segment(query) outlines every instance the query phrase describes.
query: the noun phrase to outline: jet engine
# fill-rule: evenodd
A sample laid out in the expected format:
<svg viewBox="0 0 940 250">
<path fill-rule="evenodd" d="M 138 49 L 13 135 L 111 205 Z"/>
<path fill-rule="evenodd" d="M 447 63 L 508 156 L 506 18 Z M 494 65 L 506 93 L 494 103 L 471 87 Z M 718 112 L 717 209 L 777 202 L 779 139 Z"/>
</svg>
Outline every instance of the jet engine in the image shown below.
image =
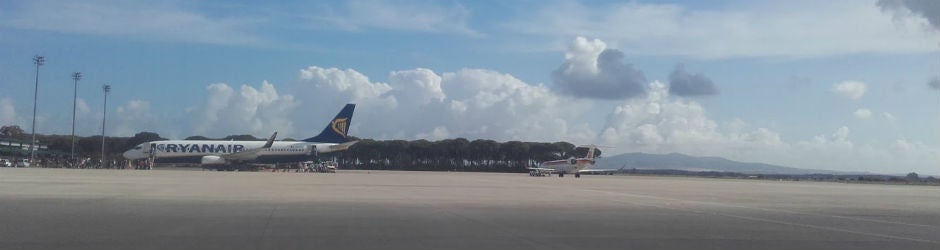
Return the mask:
<svg viewBox="0 0 940 250">
<path fill-rule="evenodd" d="M 205 165 L 218 164 L 227 164 L 226 160 L 219 156 L 211 155 L 207 155 L 209 156 L 203 156 L 201 159 L 201 164 Z"/>
</svg>

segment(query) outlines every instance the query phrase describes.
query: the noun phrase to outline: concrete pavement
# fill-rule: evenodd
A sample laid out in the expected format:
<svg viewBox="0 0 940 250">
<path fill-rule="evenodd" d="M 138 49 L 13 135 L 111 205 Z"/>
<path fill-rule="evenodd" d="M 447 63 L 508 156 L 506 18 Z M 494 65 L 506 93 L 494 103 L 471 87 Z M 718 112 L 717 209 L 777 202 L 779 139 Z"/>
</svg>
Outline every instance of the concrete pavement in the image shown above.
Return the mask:
<svg viewBox="0 0 940 250">
<path fill-rule="evenodd" d="M 585 176 L 581 178 L 530 177 L 526 174 L 360 171 L 343 171 L 333 174 L 207 172 L 166 170 L 146 171 L 0 168 L 0 249 L 940 249 L 940 188 L 934 187 L 663 177 L 605 176 Z"/>
</svg>

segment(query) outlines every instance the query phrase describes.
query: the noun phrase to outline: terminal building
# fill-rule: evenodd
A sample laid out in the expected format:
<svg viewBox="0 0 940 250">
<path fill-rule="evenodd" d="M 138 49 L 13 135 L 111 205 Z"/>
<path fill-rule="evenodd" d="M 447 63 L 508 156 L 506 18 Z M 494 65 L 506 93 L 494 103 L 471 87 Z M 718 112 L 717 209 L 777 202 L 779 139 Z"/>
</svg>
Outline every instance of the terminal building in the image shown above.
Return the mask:
<svg viewBox="0 0 940 250">
<path fill-rule="evenodd" d="M 5 157 L 17 158 L 20 157 L 28 157 L 30 144 L 28 140 L 19 140 L 11 138 L 0 138 L 0 156 Z M 36 154 L 44 156 L 55 155 L 55 153 L 49 150 L 47 145 L 41 144 L 37 142 L 34 146 L 36 147 Z"/>
</svg>

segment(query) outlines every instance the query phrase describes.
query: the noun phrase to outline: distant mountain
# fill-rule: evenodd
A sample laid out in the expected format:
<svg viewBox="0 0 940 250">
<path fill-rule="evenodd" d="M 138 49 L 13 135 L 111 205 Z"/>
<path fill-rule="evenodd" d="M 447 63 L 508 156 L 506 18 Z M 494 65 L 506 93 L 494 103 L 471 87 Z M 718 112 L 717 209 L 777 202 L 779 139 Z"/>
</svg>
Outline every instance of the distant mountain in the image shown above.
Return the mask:
<svg viewBox="0 0 940 250">
<path fill-rule="evenodd" d="M 598 158 L 595 168 L 618 169 L 622 167 L 625 169 L 637 168 L 635 169 L 669 169 L 693 171 L 709 171 L 734 172 L 752 174 L 846 174 L 848 173 L 826 170 L 804 169 L 782 166 L 760 163 L 751 163 L 734 161 L 719 157 L 697 157 L 676 153 L 666 154 L 627 153 L 618 155 Z"/>
</svg>

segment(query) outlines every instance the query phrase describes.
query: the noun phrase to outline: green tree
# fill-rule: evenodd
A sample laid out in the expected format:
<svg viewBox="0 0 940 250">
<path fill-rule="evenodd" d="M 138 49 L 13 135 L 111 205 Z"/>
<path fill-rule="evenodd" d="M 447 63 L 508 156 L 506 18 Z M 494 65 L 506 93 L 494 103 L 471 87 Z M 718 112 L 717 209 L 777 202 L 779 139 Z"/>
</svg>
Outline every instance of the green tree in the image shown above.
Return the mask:
<svg viewBox="0 0 940 250">
<path fill-rule="evenodd" d="M 231 140 L 240 141 L 238 140 L 245 141 L 254 141 L 265 140 L 268 138 L 258 138 L 251 135 L 245 134 L 241 135 L 230 135 L 223 138 L 222 140 L 227 140 L 227 141 Z"/>
<path fill-rule="evenodd" d="M 919 175 L 917 174 L 918 173 L 912 172 L 908 174 L 907 174 L 905 178 L 908 182 L 909 181 L 913 182 L 920 181 Z"/>
<path fill-rule="evenodd" d="M 141 132 L 136 134 L 132 137 L 125 140 L 122 147 L 117 150 L 122 152 L 130 149 L 141 143 L 155 141 L 167 140 L 166 138 L 162 138 L 159 134 L 151 132 Z M 107 138 L 110 140 L 113 138 Z"/>
<path fill-rule="evenodd" d="M 28 140 L 25 135 L 25 132 L 17 125 L 7 125 L 9 126 L 4 126 L 0 127 L 0 135 L 7 138 L 11 138 L 23 140 Z"/>
</svg>

